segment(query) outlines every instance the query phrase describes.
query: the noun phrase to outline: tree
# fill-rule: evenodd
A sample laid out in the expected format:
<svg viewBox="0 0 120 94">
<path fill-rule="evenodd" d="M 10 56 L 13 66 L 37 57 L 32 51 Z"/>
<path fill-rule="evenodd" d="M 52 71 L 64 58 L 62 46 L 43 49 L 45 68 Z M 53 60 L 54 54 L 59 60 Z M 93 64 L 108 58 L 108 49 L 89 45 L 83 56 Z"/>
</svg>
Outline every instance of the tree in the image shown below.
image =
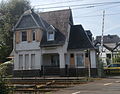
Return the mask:
<svg viewBox="0 0 120 94">
<path fill-rule="evenodd" d="M 9 45 L 8 47 L 5 43 L 1 42 L 0 43 L 0 62 L 4 62 L 8 59 L 6 58 L 9 54 L 8 53 L 9 49 Z"/>
<path fill-rule="evenodd" d="M 114 59 L 115 64 L 116 62 L 119 63 L 120 63 L 120 53 L 119 51 L 117 55 Z"/>
<path fill-rule="evenodd" d="M 10 0 L 6 2 L 5 1 L 1 1 L 0 4 L 0 43 L 2 43 L 5 45 L 2 47 L 6 47 L 4 48 L 6 49 L 4 50 L 0 49 L 1 50 L 2 50 L 2 53 L 1 52 L 0 55 L 1 57 L 3 52 L 4 54 L 4 51 L 5 51 L 5 55 L 2 56 L 4 57 L 0 58 L 0 62 L 6 61 L 6 59 L 4 58 L 8 57 L 11 52 L 13 48 L 13 33 L 12 29 L 14 25 L 15 25 L 19 18 L 23 13 L 24 11 L 30 9 L 30 7 L 31 9 L 30 4 L 28 0 Z M 7 54 L 6 52 L 7 50 Z"/>
<path fill-rule="evenodd" d="M 0 77 L 0 94 L 9 94 L 9 89 L 6 85 L 5 82 L 1 76 Z"/>
</svg>

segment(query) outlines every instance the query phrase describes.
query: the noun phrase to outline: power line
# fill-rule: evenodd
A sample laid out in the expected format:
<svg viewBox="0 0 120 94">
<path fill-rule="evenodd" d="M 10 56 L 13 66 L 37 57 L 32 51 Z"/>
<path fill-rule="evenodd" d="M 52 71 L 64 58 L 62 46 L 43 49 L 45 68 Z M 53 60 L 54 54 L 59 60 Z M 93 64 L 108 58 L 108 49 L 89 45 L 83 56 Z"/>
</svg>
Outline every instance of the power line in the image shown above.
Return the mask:
<svg viewBox="0 0 120 94">
<path fill-rule="evenodd" d="M 99 10 L 92 11 L 92 14 L 93 13 L 94 13 L 105 10 L 115 7 L 119 7 L 118 6 L 120 7 L 120 5 L 113 5 L 115 6 L 111 6 L 109 7 L 103 8 Z M 88 13 L 84 13 L 84 15 L 91 13 L 91 12 L 86 12 Z"/>
<path fill-rule="evenodd" d="M 84 6 L 97 5 L 107 5 L 116 4 L 120 3 L 120 2 L 104 2 L 100 3 L 95 3 L 83 4 L 75 5 L 77 4 L 73 5 L 65 6 L 61 6 L 49 7 L 37 8 L 40 9 L 46 9 L 59 8 L 72 7 Z"/>
<path fill-rule="evenodd" d="M 90 16 L 86 16 L 74 17 L 75 18 L 79 18 L 88 17 L 92 17 L 103 16 L 101 15 L 91 15 Z M 118 13 L 114 13 L 106 14 L 106 16 L 117 15 L 119 15 L 120 13 L 120 12 Z"/>
<path fill-rule="evenodd" d="M 70 1 L 66 1 L 60 2 L 50 3 L 38 5 L 34 5 L 33 7 L 42 6 L 50 5 L 54 5 L 58 4 L 67 3 L 75 2 L 84 1 L 82 0 L 68 0 Z"/>
<path fill-rule="evenodd" d="M 75 8 L 77 7 L 73 8 L 71 9 L 76 9 L 74 10 L 79 9 L 88 8 L 92 8 L 102 6 L 106 6 L 104 5 L 92 5 L 84 7 L 79 7 Z"/>
</svg>

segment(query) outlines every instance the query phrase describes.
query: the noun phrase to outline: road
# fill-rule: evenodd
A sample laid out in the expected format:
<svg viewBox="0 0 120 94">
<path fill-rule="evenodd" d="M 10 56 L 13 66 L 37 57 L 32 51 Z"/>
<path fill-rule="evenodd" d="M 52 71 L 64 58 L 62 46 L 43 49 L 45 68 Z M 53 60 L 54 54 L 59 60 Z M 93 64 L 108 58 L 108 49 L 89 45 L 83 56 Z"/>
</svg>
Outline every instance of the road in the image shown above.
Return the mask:
<svg viewBox="0 0 120 94">
<path fill-rule="evenodd" d="M 77 85 L 73 87 L 68 88 L 60 90 L 60 91 L 49 93 L 52 94 L 120 94 L 120 77 L 116 76 L 118 77 L 106 78 L 105 78 L 101 80 L 96 80 L 96 81 L 85 84 Z"/>
</svg>

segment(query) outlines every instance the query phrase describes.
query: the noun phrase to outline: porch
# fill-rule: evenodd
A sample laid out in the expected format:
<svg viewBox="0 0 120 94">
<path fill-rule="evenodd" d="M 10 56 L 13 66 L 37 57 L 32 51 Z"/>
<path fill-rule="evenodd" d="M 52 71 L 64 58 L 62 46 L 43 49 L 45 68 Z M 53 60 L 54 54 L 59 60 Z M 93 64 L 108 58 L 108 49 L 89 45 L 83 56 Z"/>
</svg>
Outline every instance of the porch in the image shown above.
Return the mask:
<svg viewBox="0 0 120 94">
<path fill-rule="evenodd" d="M 41 62 L 42 60 L 41 64 L 42 62 L 41 67 L 42 74 L 43 76 L 48 75 L 46 76 L 50 75 L 54 75 L 52 76 L 56 75 L 61 76 L 65 76 L 65 64 L 66 66 L 65 58 L 65 54 L 63 53 L 45 53 L 43 55 L 42 53 L 42 58 Z"/>
</svg>

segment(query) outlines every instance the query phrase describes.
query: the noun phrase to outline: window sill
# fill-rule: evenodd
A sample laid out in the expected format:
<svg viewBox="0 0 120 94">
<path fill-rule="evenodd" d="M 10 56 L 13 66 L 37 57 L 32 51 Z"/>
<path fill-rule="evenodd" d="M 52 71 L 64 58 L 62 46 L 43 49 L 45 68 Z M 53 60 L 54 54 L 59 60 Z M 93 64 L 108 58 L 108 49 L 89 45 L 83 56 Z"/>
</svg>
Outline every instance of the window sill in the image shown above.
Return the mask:
<svg viewBox="0 0 120 94">
<path fill-rule="evenodd" d="M 21 41 L 22 44 L 23 42 L 23 44 L 28 42 L 26 41 Z"/>
<path fill-rule="evenodd" d="M 80 67 L 77 66 L 76 68 L 85 68 L 85 66 L 78 66 Z"/>
<path fill-rule="evenodd" d="M 49 39 L 46 41 L 54 41 L 54 39 Z"/>
</svg>

